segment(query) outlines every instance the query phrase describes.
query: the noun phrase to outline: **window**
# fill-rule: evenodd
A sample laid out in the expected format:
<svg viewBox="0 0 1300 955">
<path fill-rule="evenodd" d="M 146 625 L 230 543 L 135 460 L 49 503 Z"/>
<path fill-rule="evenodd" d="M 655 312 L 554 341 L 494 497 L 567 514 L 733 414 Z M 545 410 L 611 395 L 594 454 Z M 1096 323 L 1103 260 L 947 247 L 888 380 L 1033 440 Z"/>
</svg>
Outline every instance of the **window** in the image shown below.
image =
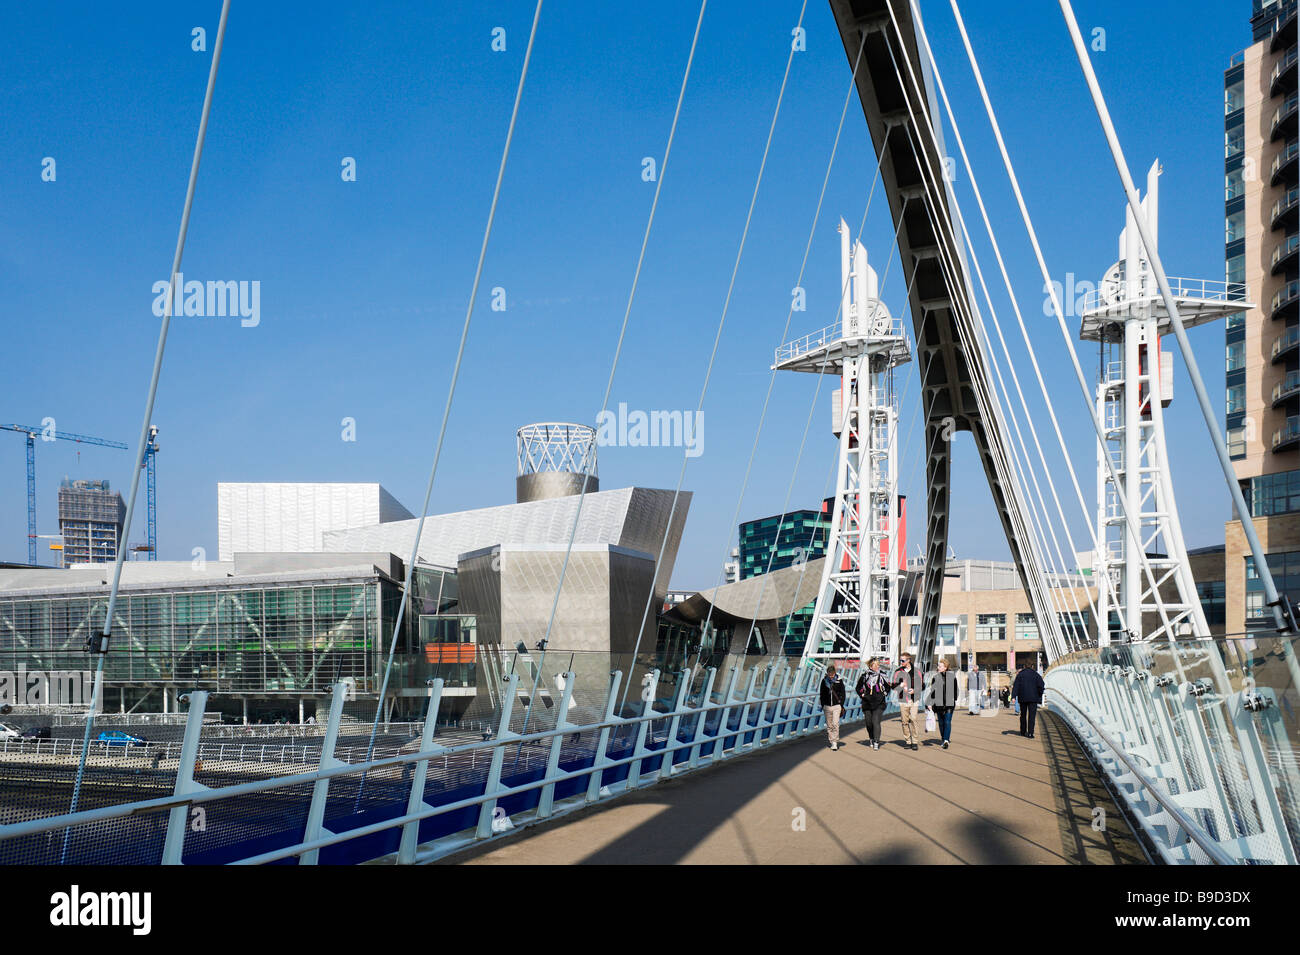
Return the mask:
<svg viewBox="0 0 1300 955">
<path fill-rule="evenodd" d="M 1015 621 L 1015 640 L 1039 640 L 1039 632 L 1035 618 L 1032 613 L 1017 613 Z"/>
<path fill-rule="evenodd" d="M 1240 80 L 1225 88 L 1225 116 L 1231 114 L 1244 107 L 1244 81 Z"/>
<path fill-rule="evenodd" d="M 1069 612 L 1065 613 L 1058 613 L 1058 618 L 1062 633 L 1068 643 L 1077 644 L 1089 642 L 1088 627 L 1085 616 L 1082 612 Z"/>
<path fill-rule="evenodd" d="M 937 628 L 936 639 L 936 645 L 939 647 L 948 647 L 952 648 L 957 646 L 957 625 L 954 623 L 940 623 Z"/>
<path fill-rule="evenodd" d="M 1234 342 L 1226 346 L 1226 371 L 1232 371 L 1241 369 L 1245 367 L 1245 357 L 1244 342 Z"/>
<path fill-rule="evenodd" d="M 978 614 L 975 640 L 1006 640 L 1006 614 Z"/>
<path fill-rule="evenodd" d="M 1265 602 L 1263 583 L 1255 569 L 1253 558 L 1245 557 L 1246 579 L 1246 624 L 1248 628 L 1272 625 L 1272 614 Z M 1294 593 L 1300 585 L 1300 551 L 1265 555 L 1278 592 L 1282 594 Z"/>
<path fill-rule="evenodd" d="M 1226 390 L 1227 402 L 1227 414 L 1231 415 L 1237 413 L 1241 413 L 1245 411 L 1245 384 L 1230 385 Z"/>
<path fill-rule="evenodd" d="M 1244 328 L 1245 324 L 1245 312 L 1240 312 L 1229 316 L 1226 320 L 1225 326 L 1225 330 L 1232 330 L 1238 328 Z"/>
<path fill-rule="evenodd" d="M 1226 217 L 1225 222 L 1225 243 L 1231 243 L 1245 237 L 1245 219 L 1243 211 L 1238 211 Z"/>
<path fill-rule="evenodd" d="M 1244 283 L 1245 279 L 1245 256 L 1243 254 L 1233 256 L 1227 260 L 1226 273 L 1226 280 L 1231 283 Z"/>
<path fill-rule="evenodd" d="M 1231 159 L 1244 151 L 1244 127 L 1239 127 L 1225 131 L 1225 159 Z"/>
<path fill-rule="evenodd" d="M 1248 501 L 1252 516 L 1257 517 L 1289 513 L 1300 511 L 1300 471 L 1289 471 L 1266 475 L 1252 479 L 1249 483 Z"/>
<path fill-rule="evenodd" d="M 1240 427 L 1227 430 L 1227 447 L 1229 456 L 1233 458 L 1243 457 L 1246 455 L 1245 438 L 1245 427 Z"/>
<path fill-rule="evenodd" d="M 1227 174 L 1225 178 L 1225 200 L 1228 201 L 1244 195 L 1244 187 L 1242 170 L 1238 169 Z"/>
<path fill-rule="evenodd" d="M 1226 590 L 1224 581 L 1207 581 L 1197 583 L 1196 588 L 1208 624 L 1212 627 L 1216 626 L 1223 627 L 1226 621 L 1225 602 L 1225 596 Z"/>
</svg>

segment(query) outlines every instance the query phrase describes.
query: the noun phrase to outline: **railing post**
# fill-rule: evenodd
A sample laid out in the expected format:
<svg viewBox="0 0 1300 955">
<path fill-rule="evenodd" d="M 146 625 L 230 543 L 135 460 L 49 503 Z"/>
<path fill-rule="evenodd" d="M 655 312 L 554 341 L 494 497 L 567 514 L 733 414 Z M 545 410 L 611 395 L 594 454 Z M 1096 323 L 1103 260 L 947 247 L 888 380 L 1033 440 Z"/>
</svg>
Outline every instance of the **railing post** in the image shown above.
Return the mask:
<svg viewBox="0 0 1300 955">
<path fill-rule="evenodd" d="M 208 695 L 206 691 L 194 691 L 192 695 L 173 795 L 180 796 L 209 788 L 194 781 L 195 761 L 199 743 L 204 711 Z M 168 822 L 161 864 L 168 865 L 181 865 L 185 838 L 189 822 L 189 803 L 173 807 L 169 812 Z"/>
<path fill-rule="evenodd" d="M 343 765 L 334 754 L 342 712 L 348 689 L 344 682 L 334 683 L 327 729 L 318 769 L 323 770 Z M 310 842 L 330 833 L 324 829 L 323 822 L 328 799 L 329 779 L 317 779 L 313 785 L 313 790 L 303 842 Z M 316 865 L 319 858 L 319 849 L 312 849 L 300 856 L 301 865 Z"/>
<path fill-rule="evenodd" d="M 1262 830 L 1277 841 L 1281 853 L 1271 860 L 1276 864 L 1294 865 L 1297 861 L 1295 851 L 1289 835 L 1284 813 L 1277 797 L 1252 713 L 1244 707 L 1244 693 L 1237 692 L 1224 702 L 1242 747 L 1243 761 L 1253 795 Z M 1257 714 L 1261 720 L 1277 714 L 1272 706 L 1267 706 Z"/>
<path fill-rule="evenodd" d="M 564 737 L 569 729 L 578 729 L 577 724 L 570 723 L 567 717 L 569 712 L 576 677 L 573 672 L 566 672 L 563 676 L 563 688 L 556 720 L 556 735 L 552 737 L 544 778 L 549 780 L 557 775 L 561 757 Z M 555 782 L 548 782 L 543 788 L 540 795 L 537 813 L 537 818 L 546 818 L 552 814 L 554 804 Z"/>
<path fill-rule="evenodd" d="M 640 785 L 640 770 L 644 757 L 651 754 L 645 744 L 652 719 L 642 719 L 638 724 L 635 747 L 633 752 L 634 760 L 630 763 L 626 789 L 632 789 Z M 643 690 L 643 706 L 641 716 L 653 713 L 661 671 L 656 668 L 651 671 L 647 684 Z"/>
<path fill-rule="evenodd" d="M 431 693 L 421 734 L 420 753 L 440 754 L 446 747 L 433 745 L 433 741 L 444 683 L 442 678 L 433 679 Z M 414 764 L 411 788 L 408 799 L 407 814 L 414 814 L 425 806 L 423 799 L 428 769 L 428 759 L 423 759 Z M 414 820 L 403 825 L 397 860 L 398 864 L 410 864 L 414 862 L 419 830 L 419 820 Z"/>
<path fill-rule="evenodd" d="M 699 714 L 695 729 L 693 746 L 690 751 L 689 767 L 693 769 L 698 766 L 701 747 L 706 735 L 707 720 L 710 712 L 706 710 Z M 712 701 L 712 694 L 717 672 L 716 667 L 708 667 L 706 673 L 706 683 L 701 702 L 701 707 L 707 707 Z"/>
<path fill-rule="evenodd" d="M 685 699 L 690 687 L 689 670 L 683 668 L 679 673 L 679 681 L 673 705 L 673 712 L 665 745 L 665 754 L 658 777 L 662 779 L 673 774 L 675 750 L 671 749 L 676 743 L 681 717 L 685 708 Z"/>
<path fill-rule="evenodd" d="M 728 726 L 736 685 L 739 675 L 738 667 L 733 665 L 730 669 L 726 688 L 722 700 L 723 705 L 719 712 L 720 716 L 715 737 L 715 743 L 711 758 L 712 762 L 719 762 L 723 757 L 723 750 L 725 738 L 729 733 Z"/>
<path fill-rule="evenodd" d="M 517 693 L 518 675 L 512 672 L 507 680 L 506 687 L 503 695 L 500 718 L 485 787 L 485 795 L 491 795 L 503 791 L 501 780 L 506 744 L 519 737 L 509 729 L 512 712 Z M 482 803 L 475 837 L 482 840 L 492 835 L 497 799 L 493 798 Z"/>
<path fill-rule="evenodd" d="M 607 753 L 611 730 L 610 724 L 615 720 L 614 711 L 617 705 L 619 691 L 622 679 L 622 671 L 611 671 L 609 688 L 602 723 L 604 724 L 599 732 L 597 748 L 593 756 L 592 770 L 585 802 L 592 803 L 601 797 L 603 770 L 608 763 Z"/>
</svg>

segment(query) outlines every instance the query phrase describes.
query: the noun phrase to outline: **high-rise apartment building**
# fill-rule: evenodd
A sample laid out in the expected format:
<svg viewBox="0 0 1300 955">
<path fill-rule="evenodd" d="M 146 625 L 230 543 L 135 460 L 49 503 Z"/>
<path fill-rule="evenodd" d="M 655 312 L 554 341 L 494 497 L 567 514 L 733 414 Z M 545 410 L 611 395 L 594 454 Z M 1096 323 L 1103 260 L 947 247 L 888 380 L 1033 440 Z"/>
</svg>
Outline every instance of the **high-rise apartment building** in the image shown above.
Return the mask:
<svg viewBox="0 0 1300 955">
<path fill-rule="evenodd" d="M 1300 598 L 1300 188 L 1297 114 L 1297 0 L 1254 0 L 1251 21 L 1253 44 L 1233 57 L 1225 74 L 1225 256 L 1228 282 L 1245 282 L 1256 308 L 1228 319 L 1226 329 L 1226 434 L 1236 473 L 1280 591 Z M 1238 514 L 1226 527 L 1224 599 L 1226 633 L 1272 624 L 1258 576 L 1254 573 Z"/>
<path fill-rule="evenodd" d="M 117 549 L 122 539 L 126 508 L 121 494 L 110 489 L 108 480 L 72 480 L 65 479 L 59 488 L 58 503 L 60 532 L 63 537 L 63 566 L 85 563 L 103 563 L 116 561 Z"/>
</svg>

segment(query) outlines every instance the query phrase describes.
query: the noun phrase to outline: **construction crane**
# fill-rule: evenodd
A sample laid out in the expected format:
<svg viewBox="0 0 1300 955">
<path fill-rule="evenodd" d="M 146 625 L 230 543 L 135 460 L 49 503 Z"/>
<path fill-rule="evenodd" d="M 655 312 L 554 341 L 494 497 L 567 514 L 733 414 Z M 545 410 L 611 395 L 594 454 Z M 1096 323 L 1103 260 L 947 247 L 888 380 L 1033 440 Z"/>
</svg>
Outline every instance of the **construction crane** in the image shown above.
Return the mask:
<svg viewBox="0 0 1300 955">
<path fill-rule="evenodd" d="M 35 467 L 35 439 L 38 434 L 45 440 L 61 439 L 87 444 L 127 450 L 129 446 L 120 442 L 59 430 L 53 427 L 43 427 L 8 424 L 0 425 L 0 429 L 25 434 L 26 438 L 27 508 L 28 538 L 28 563 L 34 566 L 37 562 Z M 150 520 L 152 525 L 152 482 L 150 497 L 151 509 Z"/>
<path fill-rule="evenodd" d="M 158 450 L 157 437 L 158 427 L 150 425 L 146 450 L 145 461 L 143 465 L 146 471 L 147 485 L 147 545 L 136 545 L 135 551 L 147 551 L 148 555 L 147 560 L 153 561 L 157 560 L 156 531 L 156 491 L 155 456 Z"/>
</svg>

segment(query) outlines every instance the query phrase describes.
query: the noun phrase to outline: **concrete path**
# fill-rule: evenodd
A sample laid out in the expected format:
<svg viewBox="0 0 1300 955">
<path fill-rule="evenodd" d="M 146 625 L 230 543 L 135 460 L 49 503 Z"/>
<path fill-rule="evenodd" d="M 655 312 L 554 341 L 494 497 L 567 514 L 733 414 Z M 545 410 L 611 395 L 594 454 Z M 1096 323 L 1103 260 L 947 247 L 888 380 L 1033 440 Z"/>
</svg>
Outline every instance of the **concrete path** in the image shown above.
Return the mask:
<svg viewBox="0 0 1300 955">
<path fill-rule="evenodd" d="M 902 747 L 897 717 L 886 720 L 881 750 L 865 746 L 866 731 L 858 722 L 833 752 L 823 736 L 801 740 L 650 788 L 444 859 L 441 864 L 702 864 L 1141 864 L 1147 861 L 1131 831 L 1071 733 L 1051 715 L 1041 713 L 1035 740 L 1020 737 L 1017 718 L 1008 712 L 973 718 L 960 709 L 954 719 L 951 749 L 942 751 L 936 734 L 922 735 L 918 752 Z"/>
</svg>

